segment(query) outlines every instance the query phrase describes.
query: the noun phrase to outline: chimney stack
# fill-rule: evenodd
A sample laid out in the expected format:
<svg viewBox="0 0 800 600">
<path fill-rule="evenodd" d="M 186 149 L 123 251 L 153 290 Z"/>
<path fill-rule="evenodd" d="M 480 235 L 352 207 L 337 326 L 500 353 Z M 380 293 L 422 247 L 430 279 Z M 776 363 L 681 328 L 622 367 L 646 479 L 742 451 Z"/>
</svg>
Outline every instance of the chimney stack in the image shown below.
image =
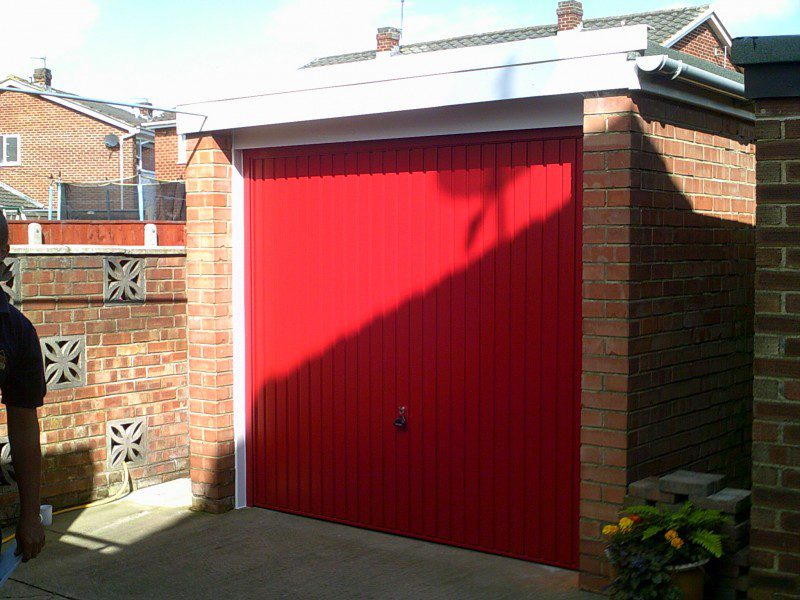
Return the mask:
<svg viewBox="0 0 800 600">
<path fill-rule="evenodd" d="M 51 87 L 52 79 L 52 73 L 50 69 L 45 67 L 40 68 L 35 68 L 33 76 L 33 83 L 39 86 L 47 87 L 47 88 Z"/>
<path fill-rule="evenodd" d="M 567 0 L 558 2 L 557 8 L 558 32 L 563 31 L 580 29 L 582 25 L 583 15 L 583 7 L 581 2 L 577 0 Z"/>
<path fill-rule="evenodd" d="M 401 31 L 394 27 L 382 27 L 378 29 L 376 38 L 377 40 L 377 51 L 380 52 L 391 51 L 399 47 Z"/>
<path fill-rule="evenodd" d="M 143 119 L 149 119 L 153 117 L 153 112 L 152 108 L 146 108 L 141 106 L 137 108 L 138 116 Z M 151 106 L 153 104 L 146 99 L 143 99 L 137 103 L 144 105 Z"/>
</svg>

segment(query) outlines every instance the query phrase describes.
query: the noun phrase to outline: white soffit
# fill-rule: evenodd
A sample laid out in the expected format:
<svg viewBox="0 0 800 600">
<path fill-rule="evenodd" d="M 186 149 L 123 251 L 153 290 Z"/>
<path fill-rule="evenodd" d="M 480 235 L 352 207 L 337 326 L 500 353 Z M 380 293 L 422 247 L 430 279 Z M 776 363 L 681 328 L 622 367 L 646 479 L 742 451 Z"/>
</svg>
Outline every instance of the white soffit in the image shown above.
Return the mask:
<svg viewBox="0 0 800 600">
<path fill-rule="evenodd" d="M 398 55 L 354 63 L 300 70 L 280 82 L 280 87 L 258 95 L 186 104 L 182 108 L 206 115 L 202 117 L 179 114 L 177 120 L 179 134 L 302 122 L 487 102 L 618 89 L 637 89 L 639 85 L 633 61 L 627 61 L 627 53 L 643 51 L 647 46 L 647 28 L 643 24 L 606 30 L 565 32 L 553 37 L 500 44 L 409 55 Z"/>
</svg>

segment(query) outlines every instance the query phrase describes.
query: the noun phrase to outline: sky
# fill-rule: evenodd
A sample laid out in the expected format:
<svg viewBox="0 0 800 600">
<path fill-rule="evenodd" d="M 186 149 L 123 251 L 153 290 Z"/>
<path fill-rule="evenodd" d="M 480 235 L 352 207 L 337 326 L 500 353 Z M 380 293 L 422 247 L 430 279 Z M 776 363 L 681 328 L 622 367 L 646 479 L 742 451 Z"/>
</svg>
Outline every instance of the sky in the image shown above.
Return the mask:
<svg viewBox="0 0 800 600">
<path fill-rule="evenodd" d="M 318 56 L 375 48 L 375 30 L 381 26 L 399 26 L 401 0 L 0 0 L 4 26 L 0 41 L 0 77 L 11 73 L 27 78 L 42 61 L 32 58 L 47 56 L 47 65 L 53 72 L 53 86 L 78 94 L 127 101 L 147 99 L 157 105 L 173 106 L 177 103 L 257 92 L 260 86 Z M 410 43 L 458 35 L 555 22 L 555 0 L 405 0 L 404 43 Z M 712 4 L 733 36 L 800 34 L 800 0 L 718 0 Z M 584 18 L 590 18 L 699 4 L 698 2 L 674 0 L 584 0 Z"/>
</svg>

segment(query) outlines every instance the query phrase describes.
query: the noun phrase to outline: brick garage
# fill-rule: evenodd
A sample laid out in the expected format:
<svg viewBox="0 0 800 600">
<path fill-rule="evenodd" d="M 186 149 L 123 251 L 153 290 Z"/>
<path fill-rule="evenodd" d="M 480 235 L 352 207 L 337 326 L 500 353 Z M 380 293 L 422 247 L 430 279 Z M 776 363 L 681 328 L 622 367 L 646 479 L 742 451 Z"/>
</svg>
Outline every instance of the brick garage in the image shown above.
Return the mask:
<svg viewBox="0 0 800 600">
<path fill-rule="evenodd" d="M 597 590 L 607 582 L 599 529 L 622 505 L 628 482 L 682 468 L 724 473 L 732 485 L 748 486 L 751 423 L 755 181 L 752 111 L 747 103 L 696 90 L 690 81 L 677 82 L 673 93 L 666 78 L 658 79 L 651 93 L 611 85 L 615 70 L 607 71 L 597 89 L 562 96 L 558 102 L 576 112 L 555 125 L 583 125 L 583 313 L 580 475 L 580 566 L 583 586 Z M 190 435 L 197 439 L 210 433 L 215 443 L 201 446 L 205 456 L 192 471 L 197 505 L 219 510 L 234 505 L 233 489 L 242 505 L 247 482 L 243 421 L 246 391 L 243 357 L 243 282 L 245 278 L 242 150 L 272 145 L 287 146 L 340 140 L 402 138 L 390 112 L 375 119 L 353 112 L 346 135 L 332 125 L 294 129 L 273 115 L 313 120 L 311 113 L 294 116 L 295 100 L 268 98 L 237 107 L 236 102 L 192 104 L 190 110 L 207 111 L 206 135 L 188 120 L 183 128 L 194 139 L 187 172 L 187 266 L 197 277 L 188 284 L 189 335 L 203 344 L 189 360 L 191 390 Z M 432 119 L 419 107 L 405 114 L 406 127 L 419 133 L 425 124 L 438 133 L 446 126 L 464 134 L 466 108 L 431 108 Z M 468 122 L 478 132 L 486 114 L 509 116 L 514 107 L 494 99 Z M 417 96 L 413 84 L 399 78 L 393 84 L 406 91 L 391 98 L 395 111 Z M 384 98 L 366 82 L 351 86 L 358 97 Z M 534 112 L 552 128 L 555 106 Z M 594 33 L 572 33 L 568 39 L 590 42 Z M 524 114 L 517 129 L 538 127 Z M 640 77 L 625 55 L 620 67 Z M 512 124 L 486 125 L 513 131 Z M 473 83 L 471 89 L 496 90 Z M 418 85 L 436 86 L 435 79 Z"/>
<path fill-rule="evenodd" d="M 76 340 L 84 351 L 79 363 L 86 375 L 66 384 L 50 383 L 44 407 L 39 410 L 43 450 L 43 499 L 59 508 L 106 496 L 122 482 L 122 468 L 109 464 L 107 426 L 114 421 L 144 420 L 146 438 L 145 453 L 131 464 L 131 473 L 135 486 L 142 487 L 184 476 L 188 471 L 186 300 L 185 295 L 185 259 L 183 247 L 134 251 L 124 246 L 97 246 L 63 254 L 63 246 L 55 253 L 46 247 L 14 246 L 7 262 L 16 281 L 3 277 L 4 285 L 11 282 L 16 303 L 32 321 L 45 345 L 60 339 Z M 104 260 L 109 258 L 141 260 L 144 301 L 115 303 L 104 301 Z M 16 494 L 1 494 L 2 517 L 12 517 Z M 6 436 L 4 424 L 0 435 Z"/>
<path fill-rule="evenodd" d="M 582 570 L 607 575 L 601 558 L 603 543 L 597 535 L 603 522 L 614 520 L 630 482 L 681 468 L 727 474 L 734 485 L 749 486 L 751 409 L 755 192 L 755 164 L 752 123 L 653 97 L 637 95 L 586 99 L 584 129 L 584 250 L 582 468 Z M 586 584 L 597 588 L 605 581 L 586 575 Z"/>
</svg>

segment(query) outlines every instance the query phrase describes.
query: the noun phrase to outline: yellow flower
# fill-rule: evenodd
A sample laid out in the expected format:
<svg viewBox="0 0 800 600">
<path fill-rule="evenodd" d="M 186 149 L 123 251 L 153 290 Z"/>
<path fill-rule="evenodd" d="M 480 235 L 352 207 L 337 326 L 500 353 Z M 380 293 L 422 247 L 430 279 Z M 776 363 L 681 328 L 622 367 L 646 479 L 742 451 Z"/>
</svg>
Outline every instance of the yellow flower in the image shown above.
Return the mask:
<svg viewBox="0 0 800 600">
<path fill-rule="evenodd" d="M 630 530 L 634 525 L 634 521 L 627 517 L 622 517 L 619 522 L 619 527 L 622 532 L 626 532 Z"/>
<path fill-rule="evenodd" d="M 602 532 L 603 535 L 610 537 L 614 535 L 618 532 L 619 528 L 615 525 L 607 525 L 603 527 Z"/>
<path fill-rule="evenodd" d="M 671 545 L 676 549 L 680 549 L 683 545 L 684 544 L 683 540 L 679 537 L 674 537 L 674 538 L 670 540 Z"/>
<path fill-rule="evenodd" d="M 673 529 L 666 532 L 665 535 L 666 540 L 671 542 L 674 539 L 679 537 L 677 531 Z"/>
</svg>

